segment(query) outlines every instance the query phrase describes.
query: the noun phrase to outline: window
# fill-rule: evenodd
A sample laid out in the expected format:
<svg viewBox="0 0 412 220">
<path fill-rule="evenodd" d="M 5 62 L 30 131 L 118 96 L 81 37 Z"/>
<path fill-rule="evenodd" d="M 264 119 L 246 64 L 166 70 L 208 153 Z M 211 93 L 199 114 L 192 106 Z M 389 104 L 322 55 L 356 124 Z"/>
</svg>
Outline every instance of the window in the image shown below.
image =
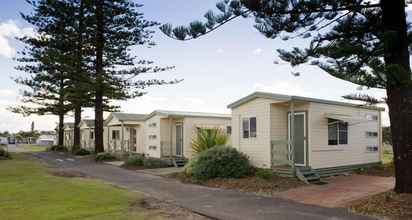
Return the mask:
<svg viewBox="0 0 412 220">
<path fill-rule="evenodd" d="M 232 133 L 232 127 L 231 126 L 227 126 L 226 131 L 228 136 L 229 134 L 229 137 Z"/>
<path fill-rule="evenodd" d="M 367 114 L 366 117 L 367 120 L 372 121 L 377 121 L 378 120 L 378 116 L 376 115 L 371 114 Z"/>
<path fill-rule="evenodd" d="M 149 126 L 150 127 L 156 127 L 157 125 L 155 122 L 154 123 L 150 123 Z"/>
<path fill-rule="evenodd" d="M 94 139 L 94 132 L 92 131 L 90 131 L 90 139 Z"/>
<path fill-rule="evenodd" d="M 367 146 L 366 148 L 366 152 L 378 152 L 379 148 L 377 145 L 370 145 L 372 146 Z"/>
<path fill-rule="evenodd" d="M 368 131 L 366 133 L 366 137 L 375 138 L 373 137 L 378 137 L 378 132 L 374 132 Z"/>
<path fill-rule="evenodd" d="M 247 118 L 243 119 L 242 125 L 243 131 L 243 138 L 249 138 L 249 120 L 250 119 Z"/>
<path fill-rule="evenodd" d="M 151 145 L 150 147 L 149 145 L 149 150 L 156 150 L 157 148 L 157 146 Z"/>
<path fill-rule="evenodd" d="M 243 134 L 243 138 L 257 137 L 257 122 L 256 117 L 252 117 L 250 118 L 244 118 L 242 122 Z"/>
<path fill-rule="evenodd" d="M 250 117 L 250 137 L 255 137 L 257 136 L 256 132 L 257 134 L 256 129 L 256 117 L 252 117 L 251 119 Z"/>
<path fill-rule="evenodd" d="M 120 131 L 118 130 L 113 130 L 112 133 L 112 138 L 113 140 L 117 140 L 120 139 Z"/>
<path fill-rule="evenodd" d="M 344 145 L 348 144 L 348 123 L 340 121 L 328 119 L 328 145 Z"/>
<path fill-rule="evenodd" d="M 149 135 L 149 139 L 152 139 L 150 140 L 155 139 L 158 137 L 155 135 Z"/>
</svg>

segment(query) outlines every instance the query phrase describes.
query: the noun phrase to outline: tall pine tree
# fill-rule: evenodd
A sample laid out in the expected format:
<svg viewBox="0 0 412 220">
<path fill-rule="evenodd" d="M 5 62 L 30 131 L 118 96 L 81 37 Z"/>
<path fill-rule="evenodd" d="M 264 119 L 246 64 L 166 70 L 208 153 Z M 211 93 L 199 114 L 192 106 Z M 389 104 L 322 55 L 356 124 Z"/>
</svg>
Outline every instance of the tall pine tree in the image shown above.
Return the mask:
<svg viewBox="0 0 412 220">
<path fill-rule="evenodd" d="M 104 151 L 103 144 L 103 110 L 113 111 L 117 106 L 110 105 L 110 100 L 124 100 L 140 96 L 144 94 L 143 90 L 150 86 L 178 83 L 181 80 L 172 80 L 168 81 L 157 79 L 142 80 L 137 77 L 144 73 L 156 73 L 171 69 L 172 67 L 161 67 L 153 65 L 153 61 L 144 60 L 140 60 L 133 62 L 137 59 L 130 54 L 130 47 L 136 45 L 145 46 L 153 46 L 152 37 L 153 32 L 152 28 L 158 25 L 158 23 L 144 19 L 144 15 L 137 10 L 143 5 L 134 3 L 128 0 L 93 0 L 94 5 L 92 13 L 95 18 L 94 32 L 95 61 L 95 72 L 93 76 L 93 89 L 95 113 L 95 151 L 100 152 Z"/>
<path fill-rule="evenodd" d="M 255 27 L 267 38 L 281 38 L 285 40 L 300 38 L 305 39 L 310 42 L 306 48 L 296 47 L 290 51 L 278 49 L 281 58 L 294 66 L 304 63 L 310 63 L 321 68 L 332 76 L 370 88 L 386 89 L 390 117 L 396 172 L 396 182 L 395 191 L 399 193 L 412 193 L 412 136 L 410 132 L 412 128 L 412 86 L 409 49 L 412 42 L 412 36 L 406 20 L 405 5 L 405 0 L 382 0 L 378 1 L 362 0 L 338 0 L 334 1 L 326 0 L 307 1 L 287 0 L 223 0 L 216 5 L 220 13 L 209 12 L 205 14 L 206 22 L 195 21 L 186 26 L 181 26 L 174 28 L 170 24 L 164 25 L 160 28 L 166 35 L 179 40 L 190 40 L 211 32 L 237 17 L 254 17 L 256 22 Z"/>
<path fill-rule="evenodd" d="M 51 2 L 43 1 L 36 2 L 34 1 L 26 1 L 34 8 L 34 13 L 29 15 L 22 14 L 23 19 L 34 26 L 37 33 L 37 36 L 27 36 L 20 39 L 25 45 L 24 49 L 19 53 L 20 57 L 17 60 L 22 64 L 15 68 L 27 73 L 28 77 L 21 77 L 14 80 L 18 83 L 25 86 L 29 89 L 24 90 L 21 101 L 26 104 L 19 106 L 11 107 L 12 112 L 21 113 L 25 115 L 36 114 L 42 115 L 47 114 L 51 114 L 58 115 L 59 119 L 58 133 L 59 135 L 58 144 L 63 146 L 63 131 L 64 115 L 73 108 L 72 104 L 67 100 L 69 93 L 69 88 L 72 84 L 69 79 L 69 75 L 71 67 L 66 52 L 67 43 L 64 27 L 64 16 L 56 16 L 55 12 L 61 11 L 62 5 L 51 3 L 59 3 L 56 1 Z"/>
</svg>

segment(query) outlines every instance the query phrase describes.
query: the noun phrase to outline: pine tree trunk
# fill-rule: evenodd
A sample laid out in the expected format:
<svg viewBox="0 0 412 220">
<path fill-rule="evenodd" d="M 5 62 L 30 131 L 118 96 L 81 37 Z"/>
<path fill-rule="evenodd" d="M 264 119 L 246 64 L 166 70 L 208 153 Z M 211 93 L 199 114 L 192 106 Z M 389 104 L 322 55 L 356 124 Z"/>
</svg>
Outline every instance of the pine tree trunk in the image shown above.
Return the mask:
<svg viewBox="0 0 412 220">
<path fill-rule="evenodd" d="M 412 136 L 410 132 L 412 131 L 412 97 L 411 74 L 408 46 L 405 7 L 405 0 L 382 0 L 383 20 L 385 35 L 385 56 L 386 72 L 388 80 L 387 90 L 389 113 L 390 117 L 394 155 L 395 171 L 396 182 L 395 189 L 396 193 L 412 193 Z"/>
<path fill-rule="evenodd" d="M 396 193 L 412 193 L 412 137 L 411 133 L 412 129 L 412 106 L 411 104 L 412 90 L 411 86 L 406 86 L 404 87 L 391 89 L 387 91 L 388 98 L 388 102 L 391 125 L 392 138 L 394 155 L 395 171 L 396 182 L 395 189 Z"/>
<path fill-rule="evenodd" d="M 104 0 L 95 0 L 96 12 L 96 16 L 97 26 L 95 43 L 96 45 L 96 71 L 95 104 L 95 149 L 96 153 L 102 152 L 104 151 L 103 140 L 103 121 L 104 123 L 103 114 L 103 63 L 104 39 L 104 25 L 103 6 Z"/>
<path fill-rule="evenodd" d="M 64 114 L 60 114 L 57 116 L 59 116 L 58 133 L 58 144 L 59 146 L 63 146 L 64 144 Z"/>
<path fill-rule="evenodd" d="M 74 111 L 75 120 L 74 125 L 74 137 L 72 151 L 74 152 L 80 149 L 80 145 L 81 139 L 80 141 L 81 136 L 80 131 L 81 113 L 81 106 L 80 106 L 77 104 Z"/>
<path fill-rule="evenodd" d="M 83 75 L 84 74 L 83 69 L 83 45 L 84 23 L 84 1 L 80 0 L 78 20 L 79 24 L 78 36 L 77 49 L 77 74 Z M 74 114 L 75 119 L 74 126 L 74 139 L 72 151 L 74 152 L 81 148 L 81 133 L 80 128 L 82 109 L 82 101 L 83 97 L 81 96 L 84 94 L 79 94 L 76 98 L 78 100 L 75 100 L 74 105 L 75 103 Z M 77 86 L 81 88 L 80 84 L 82 83 L 80 78 L 76 82 Z M 77 89 L 81 93 L 82 89 Z"/>
</svg>

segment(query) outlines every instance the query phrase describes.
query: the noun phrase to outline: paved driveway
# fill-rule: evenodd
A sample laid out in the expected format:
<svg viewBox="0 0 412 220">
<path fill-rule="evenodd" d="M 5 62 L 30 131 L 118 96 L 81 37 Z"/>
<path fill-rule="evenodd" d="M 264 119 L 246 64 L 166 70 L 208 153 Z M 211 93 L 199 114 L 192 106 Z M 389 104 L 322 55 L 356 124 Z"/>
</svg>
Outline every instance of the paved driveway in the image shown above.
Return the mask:
<svg viewBox="0 0 412 220">
<path fill-rule="evenodd" d="M 391 177 L 381 177 L 357 175 L 351 175 L 349 176 L 342 176 L 332 177 L 323 179 L 330 184 L 322 185 L 310 185 L 289 190 L 278 194 L 279 197 L 308 204 L 312 204 L 327 207 L 345 207 L 351 202 L 367 196 L 369 196 L 392 190 L 395 184 L 395 179 Z"/>
<path fill-rule="evenodd" d="M 234 191 L 211 188 L 195 185 L 187 184 L 183 184 L 177 181 L 153 175 L 131 171 L 109 165 L 99 164 L 89 161 L 81 160 L 61 154 L 49 153 L 46 152 L 33 154 L 37 157 L 51 165 L 57 166 L 62 169 L 69 169 L 78 171 L 86 174 L 91 177 L 101 179 L 129 189 L 139 191 L 156 198 L 191 210 L 196 213 L 216 219 L 238 220 L 242 219 L 253 220 L 264 220 L 303 219 L 307 220 L 324 219 L 332 220 L 349 219 L 374 219 L 372 218 L 348 213 L 346 209 L 327 208 L 299 203 L 292 201 L 279 198 L 263 197 Z"/>
</svg>

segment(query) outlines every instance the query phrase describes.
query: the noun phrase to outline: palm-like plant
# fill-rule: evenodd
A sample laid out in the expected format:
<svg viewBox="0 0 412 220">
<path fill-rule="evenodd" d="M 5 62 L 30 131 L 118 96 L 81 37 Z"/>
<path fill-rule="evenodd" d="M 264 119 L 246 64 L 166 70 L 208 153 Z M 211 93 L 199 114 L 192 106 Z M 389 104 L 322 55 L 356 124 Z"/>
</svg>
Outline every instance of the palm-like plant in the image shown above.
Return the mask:
<svg viewBox="0 0 412 220">
<path fill-rule="evenodd" d="M 200 128 L 198 131 L 196 136 L 192 139 L 192 144 L 191 142 L 192 148 L 194 153 L 199 153 L 210 148 L 217 146 L 222 146 L 227 144 L 229 139 L 228 135 L 226 134 L 225 130 L 219 128 L 215 128 L 209 129 Z"/>
</svg>

